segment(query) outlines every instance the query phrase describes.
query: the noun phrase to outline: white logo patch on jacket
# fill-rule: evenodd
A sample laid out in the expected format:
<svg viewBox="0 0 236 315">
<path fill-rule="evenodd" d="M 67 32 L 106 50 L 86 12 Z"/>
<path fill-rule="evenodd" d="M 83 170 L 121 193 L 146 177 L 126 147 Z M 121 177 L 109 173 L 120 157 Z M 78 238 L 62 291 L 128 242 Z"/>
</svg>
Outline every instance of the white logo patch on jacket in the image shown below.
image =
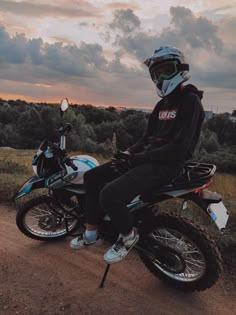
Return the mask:
<svg viewBox="0 0 236 315">
<path fill-rule="evenodd" d="M 176 116 L 177 110 L 163 110 L 159 112 L 159 120 L 171 120 L 176 118 Z"/>
</svg>

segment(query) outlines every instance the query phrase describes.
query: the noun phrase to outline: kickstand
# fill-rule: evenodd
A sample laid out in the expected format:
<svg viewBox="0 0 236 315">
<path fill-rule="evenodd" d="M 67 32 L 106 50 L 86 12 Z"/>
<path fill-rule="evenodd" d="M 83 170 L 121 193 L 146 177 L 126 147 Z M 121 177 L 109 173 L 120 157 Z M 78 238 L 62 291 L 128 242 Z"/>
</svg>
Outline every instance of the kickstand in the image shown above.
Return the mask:
<svg viewBox="0 0 236 315">
<path fill-rule="evenodd" d="M 103 277 L 101 282 L 99 288 L 104 288 L 104 284 L 110 267 L 110 264 L 107 264 Z"/>
</svg>

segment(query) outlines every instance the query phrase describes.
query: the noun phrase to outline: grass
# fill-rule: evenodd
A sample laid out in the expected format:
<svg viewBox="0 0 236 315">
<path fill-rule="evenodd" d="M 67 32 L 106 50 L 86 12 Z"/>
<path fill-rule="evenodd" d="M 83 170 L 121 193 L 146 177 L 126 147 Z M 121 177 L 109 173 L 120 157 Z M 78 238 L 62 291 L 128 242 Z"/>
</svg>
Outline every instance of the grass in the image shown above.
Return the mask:
<svg viewBox="0 0 236 315">
<path fill-rule="evenodd" d="M 31 164 L 33 154 L 33 151 L 17 150 L 0 150 L 0 202 L 3 203 L 13 202 L 13 196 L 26 180 L 33 175 L 32 171 Z"/>
</svg>

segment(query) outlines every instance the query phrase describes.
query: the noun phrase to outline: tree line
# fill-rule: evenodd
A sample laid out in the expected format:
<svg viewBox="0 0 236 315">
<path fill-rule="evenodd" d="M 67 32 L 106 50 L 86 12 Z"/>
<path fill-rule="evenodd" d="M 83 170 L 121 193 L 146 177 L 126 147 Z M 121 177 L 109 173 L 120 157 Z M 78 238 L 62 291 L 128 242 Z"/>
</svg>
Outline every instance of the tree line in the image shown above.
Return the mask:
<svg viewBox="0 0 236 315">
<path fill-rule="evenodd" d="M 63 120 L 72 124 L 73 128 L 73 132 L 67 137 L 67 148 L 72 151 L 78 151 L 86 153 L 96 153 L 108 158 L 112 156 L 114 147 L 120 150 L 124 150 L 137 141 L 141 136 L 147 124 L 148 120 L 150 114 L 139 110 L 128 109 L 120 111 L 113 107 L 104 108 L 100 108 L 90 105 L 72 105 L 64 115 Z M 58 142 L 59 138 L 58 130 L 61 124 L 59 104 L 55 104 L 37 103 L 39 104 L 30 103 L 20 100 L 10 100 L 8 101 L 0 100 L 0 147 L 6 146 L 18 149 L 36 149 L 44 138 L 54 142 Z M 212 163 L 216 164 L 219 170 L 231 173 L 236 173 L 236 123 L 232 122 L 226 114 L 216 115 L 204 123 L 198 145 L 195 151 L 194 159 L 200 161 Z"/>
</svg>

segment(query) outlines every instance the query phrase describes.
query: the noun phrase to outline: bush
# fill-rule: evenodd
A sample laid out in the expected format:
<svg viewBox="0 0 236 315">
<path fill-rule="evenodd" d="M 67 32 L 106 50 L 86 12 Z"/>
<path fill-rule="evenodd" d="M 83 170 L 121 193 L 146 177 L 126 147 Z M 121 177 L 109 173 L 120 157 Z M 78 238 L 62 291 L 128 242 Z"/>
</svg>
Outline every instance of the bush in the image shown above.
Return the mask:
<svg viewBox="0 0 236 315">
<path fill-rule="evenodd" d="M 212 153 L 219 150 L 220 149 L 220 145 L 218 141 L 217 137 L 215 133 L 212 133 L 208 139 L 207 139 L 205 143 L 205 147 L 204 147 L 207 152 Z"/>
<path fill-rule="evenodd" d="M 95 142 L 89 138 L 82 140 L 79 144 L 79 145 L 78 149 L 83 152 L 90 153 L 95 153 L 97 149 L 97 145 L 96 142 Z"/>
<path fill-rule="evenodd" d="M 200 159 L 201 162 L 209 163 L 214 164 L 216 165 L 218 170 L 224 172 L 232 173 L 236 173 L 236 162 L 235 155 L 227 152 L 221 151 L 217 151 L 217 152 L 209 154 L 204 154 Z"/>
<path fill-rule="evenodd" d="M 112 143 L 109 138 L 105 142 L 98 144 L 96 153 L 101 154 L 103 156 L 108 158 L 112 156 L 113 154 L 113 150 Z"/>
</svg>

